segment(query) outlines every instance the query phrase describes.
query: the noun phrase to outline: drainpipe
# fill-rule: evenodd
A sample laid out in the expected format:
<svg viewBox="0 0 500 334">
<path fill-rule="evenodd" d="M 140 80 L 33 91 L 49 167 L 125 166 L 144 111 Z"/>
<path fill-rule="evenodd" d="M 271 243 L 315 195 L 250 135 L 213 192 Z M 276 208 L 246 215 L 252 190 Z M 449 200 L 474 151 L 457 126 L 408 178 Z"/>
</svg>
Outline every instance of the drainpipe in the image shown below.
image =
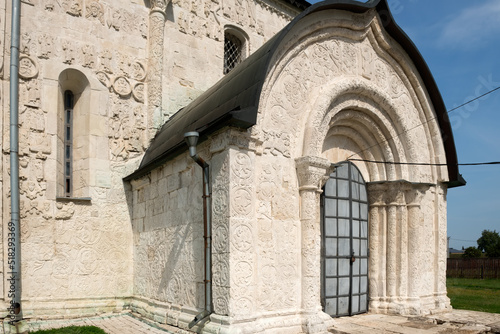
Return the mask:
<svg viewBox="0 0 500 334">
<path fill-rule="evenodd" d="M 211 269 L 212 265 L 211 246 L 211 232 L 212 228 L 211 213 L 211 198 L 210 189 L 209 168 L 209 164 L 205 162 L 202 158 L 198 156 L 196 147 L 199 136 L 199 132 L 188 132 L 183 135 L 189 148 L 189 153 L 191 157 L 199 166 L 203 168 L 203 205 L 204 227 L 204 239 L 205 249 L 204 253 L 205 261 L 205 278 L 204 282 L 205 286 L 205 309 L 194 318 L 189 324 L 189 328 L 191 328 L 199 322 L 208 316 L 213 312 L 212 303 L 212 288 Z"/>
<path fill-rule="evenodd" d="M 12 0 L 11 49 L 10 74 L 10 178 L 11 200 L 11 220 L 8 225 L 8 275 L 9 288 L 8 297 L 11 298 L 9 310 L 10 322 L 12 324 L 22 320 L 21 303 L 21 281 L 20 258 L 20 210 L 19 187 L 19 123 L 18 119 L 19 99 L 19 66 L 20 22 L 20 0 Z"/>
</svg>

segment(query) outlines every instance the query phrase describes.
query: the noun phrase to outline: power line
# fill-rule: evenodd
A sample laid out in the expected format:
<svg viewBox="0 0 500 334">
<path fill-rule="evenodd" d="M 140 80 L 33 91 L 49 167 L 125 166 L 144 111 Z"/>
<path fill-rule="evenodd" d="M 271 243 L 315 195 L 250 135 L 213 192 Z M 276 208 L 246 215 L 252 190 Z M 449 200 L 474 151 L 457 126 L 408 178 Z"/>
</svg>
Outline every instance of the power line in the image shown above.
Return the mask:
<svg viewBox="0 0 500 334">
<path fill-rule="evenodd" d="M 460 239 L 450 238 L 450 240 L 465 242 L 476 243 L 477 241 L 468 240 L 464 240 Z"/>
<path fill-rule="evenodd" d="M 356 161 L 372 163 L 380 164 L 397 165 L 403 165 L 424 166 L 447 166 L 450 164 L 440 163 L 434 163 L 402 162 L 380 161 L 375 160 L 359 159 L 349 158 L 346 160 L 351 161 Z M 486 162 L 464 163 L 459 163 L 455 165 L 462 166 L 468 166 L 491 165 L 500 165 L 500 161 L 495 161 L 493 162 Z"/>
<path fill-rule="evenodd" d="M 500 89 L 500 86 L 496 88 L 489 91 L 490 92 L 485 93 L 482 95 L 466 102 L 461 105 L 458 106 L 452 109 L 447 111 L 447 113 L 451 113 L 451 112 L 460 108 L 477 100 L 485 96 L 494 92 L 495 91 Z"/>
<path fill-rule="evenodd" d="M 378 145 L 389 141 L 402 135 L 403 134 L 413 130 L 430 122 L 436 119 L 437 115 L 436 116 L 429 119 L 425 122 L 415 126 L 409 129 L 397 134 L 394 136 L 379 142 L 365 149 L 351 155 L 347 158 L 347 160 L 354 155 L 362 153 Z M 450 110 L 446 111 L 448 114 L 456 110 L 488 95 L 500 89 L 500 86 L 499 86 L 485 93 L 478 97 L 472 99 Z"/>
</svg>

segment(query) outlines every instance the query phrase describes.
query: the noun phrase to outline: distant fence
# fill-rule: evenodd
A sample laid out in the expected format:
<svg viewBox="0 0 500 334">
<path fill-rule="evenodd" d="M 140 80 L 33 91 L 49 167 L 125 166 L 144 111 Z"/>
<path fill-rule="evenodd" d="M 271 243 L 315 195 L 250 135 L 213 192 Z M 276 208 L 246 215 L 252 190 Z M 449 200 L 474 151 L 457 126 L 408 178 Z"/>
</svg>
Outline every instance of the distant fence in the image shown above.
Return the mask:
<svg viewBox="0 0 500 334">
<path fill-rule="evenodd" d="M 481 258 L 473 259 L 451 258 L 447 258 L 447 277 L 452 278 L 476 278 L 483 279 L 500 278 L 500 258 Z"/>
</svg>

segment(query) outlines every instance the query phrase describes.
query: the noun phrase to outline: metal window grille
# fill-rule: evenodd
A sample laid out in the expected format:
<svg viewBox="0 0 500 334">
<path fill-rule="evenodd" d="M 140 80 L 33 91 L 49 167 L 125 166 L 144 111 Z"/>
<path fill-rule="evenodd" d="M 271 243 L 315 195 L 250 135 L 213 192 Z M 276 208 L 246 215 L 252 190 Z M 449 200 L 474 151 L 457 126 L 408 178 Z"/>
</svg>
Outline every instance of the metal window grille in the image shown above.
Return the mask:
<svg viewBox="0 0 500 334">
<path fill-rule="evenodd" d="M 235 36 L 229 33 L 226 33 L 224 43 L 224 74 L 228 73 L 237 65 L 241 62 L 242 58 L 242 48 L 243 44 L 241 40 Z"/>
<path fill-rule="evenodd" d="M 322 197 L 322 258 L 322 284 L 321 299 L 324 311 L 334 317 L 353 315 L 368 312 L 368 205 L 366 185 L 360 172 L 355 165 L 350 162 L 346 162 L 339 165 L 326 183 Z"/>
<path fill-rule="evenodd" d="M 71 197 L 72 193 L 72 130 L 73 119 L 74 97 L 72 91 L 66 91 L 64 95 L 64 125 L 65 123 L 64 130 L 64 185 L 64 191 L 66 197 Z"/>
</svg>

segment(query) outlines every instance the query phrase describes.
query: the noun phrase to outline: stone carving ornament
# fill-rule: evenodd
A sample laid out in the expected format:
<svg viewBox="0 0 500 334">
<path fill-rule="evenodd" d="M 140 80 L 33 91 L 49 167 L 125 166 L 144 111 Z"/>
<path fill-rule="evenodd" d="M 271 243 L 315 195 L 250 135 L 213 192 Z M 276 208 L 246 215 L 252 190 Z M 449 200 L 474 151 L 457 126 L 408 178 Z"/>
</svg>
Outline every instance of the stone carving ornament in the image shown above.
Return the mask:
<svg viewBox="0 0 500 334">
<path fill-rule="evenodd" d="M 100 71 L 96 73 L 97 78 L 105 87 L 110 88 L 111 85 L 109 76 L 108 75 L 108 74 L 102 71 Z"/>
<path fill-rule="evenodd" d="M 36 77 L 38 74 L 38 67 L 36 62 L 30 57 L 25 55 L 21 55 L 19 61 L 19 76 L 23 79 L 30 79 Z"/>
<path fill-rule="evenodd" d="M 104 18 L 104 10 L 102 5 L 97 1 L 93 1 L 86 5 L 86 18 L 90 18 L 98 20 L 102 25 L 105 25 Z"/>
<path fill-rule="evenodd" d="M 142 83 L 136 83 L 133 88 L 132 93 L 133 96 L 135 100 L 141 103 L 144 103 L 144 99 L 145 85 Z"/>
<path fill-rule="evenodd" d="M 151 0 L 151 10 L 159 11 L 164 12 L 166 11 L 166 8 L 170 0 Z"/>
<path fill-rule="evenodd" d="M 113 86 L 114 91 L 122 97 L 125 97 L 129 95 L 132 91 L 131 85 L 130 84 L 128 80 L 123 76 L 119 76 L 114 79 Z"/>
<path fill-rule="evenodd" d="M 67 13 L 73 16 L 82 16 L 82 1 L 80 0 L 67 0 L 63 1 L 62 5 L 65 9 L 66 13 Z"/>
</svg>

